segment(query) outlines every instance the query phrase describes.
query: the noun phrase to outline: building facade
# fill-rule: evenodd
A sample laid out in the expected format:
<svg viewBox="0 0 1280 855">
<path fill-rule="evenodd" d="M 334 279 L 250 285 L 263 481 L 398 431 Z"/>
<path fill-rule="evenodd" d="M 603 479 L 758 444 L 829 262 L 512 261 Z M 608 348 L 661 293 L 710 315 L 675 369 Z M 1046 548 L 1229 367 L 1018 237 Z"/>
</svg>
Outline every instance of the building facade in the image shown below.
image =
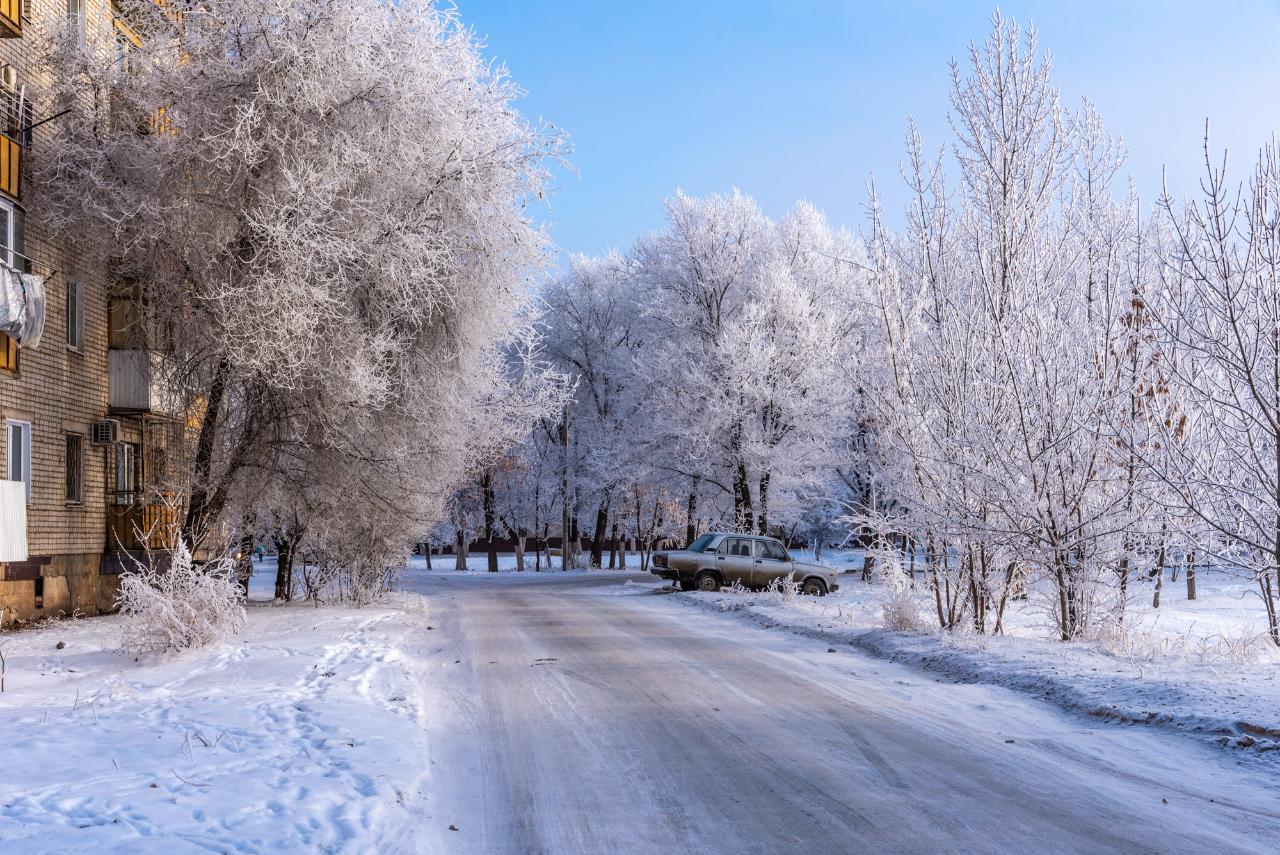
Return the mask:
<svg viewBox="0 0 1280 855">
<path fill-rule="evenodd" d="M 36 71 L 33 35 L 72 22 L 91 49 L 123 51 L 134 37 L 110 0 L 0 0 L 0 97 L 6 119 L 0 149 L 0 262 L 44 277 L 46 318 L 42 340 L 36 348 L 20 347 L 0 332 L 0 461 L 5 465 L 0 477 L 26 484 L 27 559 L 0 563 L 0 606 L 5 624 L 61 614 L 95 614 L 113 608 L 120 572 L 156 541 L 158 527 L 172 511 L 146 495 L 149 437 L 165 433 L 174 420 L 155 411 L 150 357 L 137 330 L 140 315 L 137 289 L 112 281 L 108 260 L 83 253 L 73 240 L 56 240 L 42 224 L 41 211 L 27 205 L 25 160 L 50 143 L 58 118 L 35 115 L 24 97 Z"/>
</svg>

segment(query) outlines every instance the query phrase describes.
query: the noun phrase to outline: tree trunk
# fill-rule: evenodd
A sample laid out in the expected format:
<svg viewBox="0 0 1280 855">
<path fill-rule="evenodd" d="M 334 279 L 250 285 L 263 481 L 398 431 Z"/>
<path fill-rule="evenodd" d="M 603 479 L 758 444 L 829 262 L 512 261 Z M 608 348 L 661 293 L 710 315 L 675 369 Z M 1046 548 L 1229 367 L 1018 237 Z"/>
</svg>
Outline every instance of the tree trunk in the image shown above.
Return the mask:
<svg viewBox="0 0 1280 855">
<path fill-rule="evenodd" d="M 616 568 L 616 563 L 618 547 L 618 525 L 616 519 L 612 523 L 610 535 L 610 551 L 608 568 L 612 570 Z"/>
<path fill-rule="evenodd" d="M 513 540 L 513 545 L 515 553 L 516 567 L 517 572 L 525 572 L 525 559 L 526 531 L 522 529 L 515 533 Z"/>
<path fill-rule="evenodd" d="M 432 548 L 430 542 L 425 542 L 423 545 L 426 564 L 426 569 L 430 572 L 432 569 L 432 563 L 431 556 Z"/>
<path fill-rule="evenodd" d="M 1162 521 L 1161 538 L 1156 561 L 1156 582 L 1153 597 L 1153 608 L 1159 609 L 1163 584 L 1164 574 L 1164 570 L 1167 554 L 1167 527 Z"/>
<path fill-rule="evenodd" d="M 488 573 L 498 573 L 498 558 L 495 533 L 495 496 L 492 481 L 492 473 L 487 469 L 483 474 L 481 483 L 482 491 L 483 516 L 485 529 L 487 564 Z"/>
<path fill-rule="evenodd" d="M 293 533 L 287 534 L 279 532 L 273 536 L 273 541 L 277 554 L 277 570 L 275 584 L 275 599 L 289 602 L 292 598 L 292 580 L 293 566 L 295 553 L 300 537 Z"/>
<path fill-rule="evenodd" d="M 590 557 L 590 566 L 599 570 L 603 565 L 603 551 L 608 522 L 608 504 L 606 500 L 598 506 L 592 538 Z"/>
<path fill-rule="evenodd" d="M 1195 600 L 1197 595 L 1196 586 L 1195 552 L 1190 550 L 1186 558 L 1186 571 L 1185 575 L 1186 583 L 1186 600 Z"/>
<path fill-rule="evenodd" d="M 455 571 L 464 571 L 468 569 L 467 564 L 467 556 L 468 542 L 464 531 L 460 529 L 456 532 L 455 547 Z"/>
<path fill-rule="evenodd" d="M 693 542 L 697 535 L 696 517 L 697 501 L 697 492 L 699 479 L 695 478 L 693 482 L 693 487 L 689 494 L 687 502 L 686 541 L 685 543 L 686 547 Z"/>
<path fill-rule="evenodd" d="M 758 520 L 758 533 L 762 536 L 768 536 L 768 504 L 770 477 L 770 473 L 766 472 L 760 476 L 758 497 L 760 510 Z"/>
<path fill-rule="evenodd" d="M 247 512 L 242 519 L 241 528 L 241 536 L 237 551 L 236 562 L 237 579 L 242 589 L 243 595 L 247 600 L 249 593 L 249 585 L 253 570 L 252 561 L 254 546 L 253 528 L 256 516 L 251 512 Z"/>
<path fill-rule="evenodd" d="M 215 371 L 202 415 L 193 465 L 193 478 L 181 535 L 189 550 L 193 553 L 205 535 L 213 511 L 210 490 L 210 485 L 218 420 L 222 402 L 225 397 L 230 365 L 225 358 L 220 360 Z"/>
<path fill-rule="evenodd" d="M 569 541 L 571 536 L 570 519 L 569 465 L 568 445 L 569 433 L 568 427 L 569 417 L 567 404 L 563 410 L 560 428 L 560 440 L 562 455 L 561 487 L 563 500 L 562 505 L 561 534 L 562 570 L 568 570 L 572 565 L 572 559 Z"/>
</svg>

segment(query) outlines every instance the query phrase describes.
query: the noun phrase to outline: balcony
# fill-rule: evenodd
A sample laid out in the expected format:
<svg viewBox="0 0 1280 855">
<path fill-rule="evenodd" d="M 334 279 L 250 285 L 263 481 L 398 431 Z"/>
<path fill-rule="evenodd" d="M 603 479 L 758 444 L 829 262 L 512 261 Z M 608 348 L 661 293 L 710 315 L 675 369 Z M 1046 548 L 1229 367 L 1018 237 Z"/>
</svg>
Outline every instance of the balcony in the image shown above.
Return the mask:
<svg viewBox="0 0 1280 855">
<path fill-rule="evenodd" d="M 0 191 L 15 200 L 21 201 L 21 175 L 22 147 L 19 142 L 7 135 L 0 135 Z"/>
<path fill-rule="evenodd" d="M 171 548 L 177 524 L 177 515 L 174 507 L 159 500 L 143 502 L 137 494 L 124 494 L 116 493 L 114 497 L 115 504 L 108 504 L 108 552 L 130 552 L 152 550 L 164 551 Z"/>
<path fill-rule="evenodd" d="M 0 0 L 0 38 L 20 38 L 22 34 L 22 0 Z"/>
<path fill-rule="evenodd" d="M 108 352 L 109 386 L 109 408 L 113 414 L 139 414 L 148 413 L 176 418 L 183 416 L 184 410 L 180 385 L 173 376 L 172 363 L 162 355 L 139 348 L 111 348 Z"/>
</svg>

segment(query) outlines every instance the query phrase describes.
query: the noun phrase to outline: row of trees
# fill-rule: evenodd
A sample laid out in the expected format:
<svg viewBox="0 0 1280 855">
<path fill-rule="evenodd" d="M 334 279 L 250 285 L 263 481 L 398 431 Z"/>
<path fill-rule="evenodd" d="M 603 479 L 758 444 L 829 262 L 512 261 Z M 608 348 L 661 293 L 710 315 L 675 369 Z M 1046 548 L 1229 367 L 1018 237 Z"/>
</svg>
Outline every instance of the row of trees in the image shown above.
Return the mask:
<svg viewBox="0 0 1280 855">
<path fill-rule="evenodd" d="M 743 194 L 668 200 L 666 226 L 625 253 L 579 259 L 544 291 L 547 356 L 576 383 L 570 403 L 482 476 L 483 490 L 457 494 L 449 530 L 493 534 L 495 518 L 510 532 L 590 531 L 594 566 L 619 526 L 643 543 L 662 536 L 687 539 L 712 526 L 824 539 L 839 529 L 878 550 L 903 550 L 921 567 L 938 624 L 999 633 L 1009 599 L 1030 590 L 1044 597 L 1062 639 L 1075 639 L 1123 616 L 1133 578 L 1162 579 L 1165 567 L 1186 565 L 1191 597 L 1197 562 L 1231 567 L 1256 579 L 1274 641 L 1280 640 L 1280 153 L 1265 148 L 1250 181 L 1237 187 L 1210 161 L 1199 197 L 1180 200 L 1167 190 L 1151 214 L 1120 178 L 1125 154 L 1089 102 L 1065 108 L 1034 37 L 997 15 L 990 37 L 951 69 L 952 142 L 932 156 L 911 124 L 902 171 L 911 198 L 903 229 L 887 228 L 873 188 L 867 232 L 859 238 L 831 228 L 805 203 L 774 223 Z"/>
<path fill-rule="evenodd" d="M 854 418 L 864 332 L 850 308 L 863 299 L 868 278 L 861 245 L 852 235 L 832 229 L 812 206 L 802 203 L 778 222 L 770 221 L 750 197 L 737 193 L 698 199 L 680 194 L 667 202 L 667 226 L 625 254 L 573 258 L 567 272 L 544 288 L 543 336 L 547 359 L 574 382 L 571 398 L 560 412 L 543 420 L 527 439 L 454 499 L 454 516 L 436 535 L 546 536 L 567 531 L 591 536 L 587 563 L 599 567 L 620 538 L 628 538 L 644 552 L 659 538 L 689 539 L 712 524 L 762 532 L 800 524 L 805 513 L 829 500 Z M 573 536 L 565 560 L 573 563 Z"/>
</svg>

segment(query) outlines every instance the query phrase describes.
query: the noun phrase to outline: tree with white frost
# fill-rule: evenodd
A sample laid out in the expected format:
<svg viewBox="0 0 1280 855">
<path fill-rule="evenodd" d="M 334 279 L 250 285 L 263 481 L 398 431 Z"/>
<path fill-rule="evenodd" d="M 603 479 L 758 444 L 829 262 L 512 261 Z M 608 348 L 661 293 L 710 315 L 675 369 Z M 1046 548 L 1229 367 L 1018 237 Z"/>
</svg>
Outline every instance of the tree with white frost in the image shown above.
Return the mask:
<svg viewBox="0 0 1280 855">
<path fill-rule="evenodd" d="M 368 559 L 380 567 L 438 515 L 454 484 L 477 469 L 494 444 L 484 425 L 524 426 L 556 403 L 532 370 L 511 373 L 508 344 L 512 332 L 526 325 L 524 283 L 545 264 L 545 243 L 524 204 L 542 195 L 548 164 L 563 149 L 559 135 L 525 124 L 511 106 L 519 92 L 501 68 L 488 64 L 455 12 L 423 0 L 315 0 L 175 0 L 127 5 L 121 10 L 145 40 L 122 60 L 63 33 L 44 44 L 47 115 L 66 109 L 52 143 L 33 155 L 33 201 L 52 228 L 116 263 L 121 280 L 143 283 L 148 348 L 164 356 L 200 418 L 191 452 L 183 538 L 201 544 L 231 505 L 256 491 L 262 478 L 300 478 L 311 508 L 344 508 L 308 530 L 332 545 L 343 539 L 378 552 Z"/>
<path fill-rule="evenodd" d="M 867 520 L 869 527 L 898 529 L 924 545 L 939 624 L 951 628 L 967 617 L 978 631 L 1000 630 L 1007 599 L 1026 582 L 1046 581 L 1060 638 L 1078 638 L 1107 604 L 1106 570 L 1118 560 L 1121 530 L 1137 524 L 1119 512 L 1134 491 L 1119 488 L 1123 460 L 1107 416 L 1129 392 L 1112 363 L 1135 288 L 1133 205 L 1116 205 L 1109 192 L 1121 156 L 1088 103 L 1079 114 L 1063 110 L 1035 38 L 996 14 L 991 36 L 970 50 L 967 74 L 953 63 L 951 101 L 957 183 L 949 190 L 943 164 L 926 159 L 918 134 L 911 130 L 904 174 L 914 195 L 905 236 L 892 236 L 874 220 L 871 247 L 885 363 L 873 386 L 880 447 L 887 450 L 878 483 L 892 498 L 893 517 Z"/>
<path fill-rule="evenodd" d="M 748 196 L 736 194 L 695 199 L 679 194 L 668 202 L 668 227 L 638 244 L 634 254 L 635 273 L 649 295 L 644 310 L 652 329 L 637 364 L 649 390 L 647 442 L 653 465 L 672 479 L 672 491 L 689 491 L 689 518 L 695 517 L 698 490 L 709 489 L 732 502 L 731 525 L 740 531 L 770 531 L 770 509 L 799 490 L 813 487 L 837 458 L 838 445 L 853 431 L 857 365 L 862 342 L 858 334 L 864 272 L 860 247 L 846 234 L 833 231 L 813 207 L 802 203 L 780 222 L 771 222 Z"/>
<path fill-rule="evenodd" d="M 1167 281 L 1160 307 L 1162 341 L 1169 350 L 1168 369 L 1175 389 L 1163 411 L 1167 452 L 1152 466 L 1176 495 L 1176 507 L 1200 526 L 1206 550 L 1227 566 L 1237 568 L 1255 580 L 1265 608 L 1270 639 L 1280 646 L 1280 179 L 1280 150 L 1273 141 L 1262 150 L 1246 185 L 1230 184 L 1224 164 L 1214 165 L 1205 136 L 1206 173 L 1201 196 L 1178 204 L 1167 190 L 1159 205 L 1172 238 L 1166 255 Z"/>
<path fill-rule="evenodd" d="M 549 282 L 542 291 L 546 358 L 572 382 L 573 393 L 566 414 L 571 442 L 560 463 L 570 471 L 561 473 L 577 487 L 577 502 L 592 522 L 589 565 L 601 567 L 604 549 L 619 514 L 622 488 L 628 478 L 636 440 L 638 408 L 645 404 L 634 363 L 643 346 L 640 307 L 628 261 L 615 252 L 598 258 L 574 256 L 563 276 Z"/>
</svg>

